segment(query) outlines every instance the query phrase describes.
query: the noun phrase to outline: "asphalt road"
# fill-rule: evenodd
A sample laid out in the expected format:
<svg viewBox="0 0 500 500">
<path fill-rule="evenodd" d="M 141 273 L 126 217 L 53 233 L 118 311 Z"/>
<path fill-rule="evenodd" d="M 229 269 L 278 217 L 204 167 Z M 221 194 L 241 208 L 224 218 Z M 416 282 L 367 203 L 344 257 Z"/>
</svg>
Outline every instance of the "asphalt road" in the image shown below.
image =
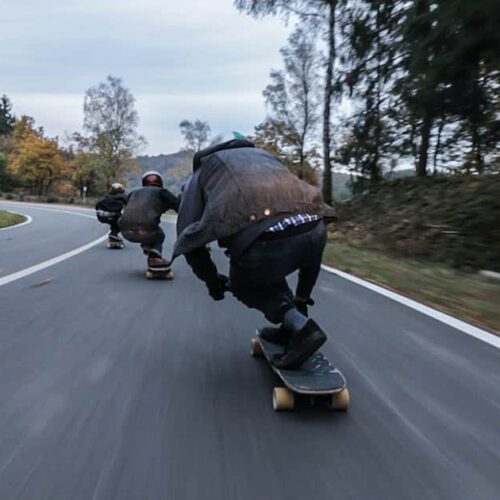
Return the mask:
<svg viewBox="0 0 500 500">
<path fill-rule="evenodd" d="M 271 391 L 277 380 L 264 361 L 249 356 L 249 342 L 256 326 L 264 324 L 258 313 L 246 309 L 231 297 L 220 303 L 213 302 L 182 260 L 175 261 L 173 282 L 149 281 L 144 278 L 145 260 L 137 246 L 130 244 L 122 251 L 108 250 L 103 242 L 76 256 L 0 287 L 0 499 L 93 499 L 240 500 L 425 499 L 500 499 L 500 350 L 337 276 L 322 273 L 317 287 L 313 314 L 331 335 L 324 351 L 347 376 L 352 405 L 346 414 L 305 407 L 291 413 L 274 413 L 271 404 Z M 0 278 L 93 241 L 106 231 L 92 219 L 65 212 L 91 213 L 80 208 L 23 206 L 17 210 L 33 217 L 33 223 L 0 232 Z M 169 246 L 173 242 L 174 226 L 165 222 Z M 227 265 L 221 252 L 213 251 L 223 271 Z M 0 209 L 14 206 L 0 202 Z"/>
</svg>

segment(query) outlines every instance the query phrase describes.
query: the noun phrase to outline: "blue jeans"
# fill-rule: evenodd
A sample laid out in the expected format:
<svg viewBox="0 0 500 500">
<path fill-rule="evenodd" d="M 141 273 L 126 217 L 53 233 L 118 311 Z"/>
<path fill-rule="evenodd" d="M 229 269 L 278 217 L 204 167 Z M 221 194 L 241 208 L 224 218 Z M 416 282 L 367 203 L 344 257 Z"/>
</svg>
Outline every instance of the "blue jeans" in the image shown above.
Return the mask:
<svg viewBox="0 0 500 500">
<path fill-rule="evenodd" d="M 249 307 L 261 311 L 270 322 L 277 324 L 282 322 L 284 314 L 293 304 L 294 295 L 287 282 L 286 277 L 298 270 L 298 282 L 295 295 L 302 299 L 309 299 L 318 277 L 320 271 L 323 252 L 326 244 L 327 234 L 325 224 L 321 222 L 310 231 L 305 233 L 280 239 L 267 241 L 257 240 L 246 250 L 237 262 L 231 261 L 230 272 L 230 285 L 233 295 L 240 301 Z"/>
</svg>

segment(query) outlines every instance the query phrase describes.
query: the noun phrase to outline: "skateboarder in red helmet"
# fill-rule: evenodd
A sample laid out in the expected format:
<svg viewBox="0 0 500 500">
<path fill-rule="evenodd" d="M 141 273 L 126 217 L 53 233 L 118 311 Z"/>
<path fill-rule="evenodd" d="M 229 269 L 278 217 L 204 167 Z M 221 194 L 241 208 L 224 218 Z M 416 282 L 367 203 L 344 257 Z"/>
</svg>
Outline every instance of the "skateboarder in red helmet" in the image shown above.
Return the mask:
<svg viewBox="0 0 500 500">
<path fill-rule="evenodd" d="M 142 177 L 142 187 L 131 191 L 127 200 L 127 204 L 119 221 L 120 228 L 125 239 L 132 242 L 140 243 L 144 253 L 147 257 L 148 270 L 170 272 L 170 262 L 162 257 L 163 244 L 165 236 L 160 224 L 161 215 L 168 210 L 178 210 L 178 198 L 163 186 L 163 179 L 157 171 L 148 171 Z"/>
<path fill-rule="evenodd" d="M 195 275 L 205 283 L 213 300 L 222 300 L 229 289 L 237 299 L 249 307 L 260 310 L 270 322 L 280 326 L 261 329 L 261 337 L 286 346 L 284 353 L 273 361 L 278 368 L 298 368 L 326 341 L 326 335 L 318 324 L 308 317 L 308 306 L 313 304 L 311 294 L 319 274 L 322 256 L 327 236 L 323 218 L 333 216 L 333 210 L 323 203 L 319 190 L 298 179 L 278 159 L 238 134 L 231 140 L 212 146 L 195 154 L 193 165 L 193 173 L 183 190 L 177 224 L 178 239 L 175 245 L 173 257 L 184 254 Z M 220 275 L 206 246 L 210 241 L 218 241 L 230 258 L 230 278 Z M 298 269 L 299 276 L 295 295 L 287 284 L 286 277 Z"/>
</svg>

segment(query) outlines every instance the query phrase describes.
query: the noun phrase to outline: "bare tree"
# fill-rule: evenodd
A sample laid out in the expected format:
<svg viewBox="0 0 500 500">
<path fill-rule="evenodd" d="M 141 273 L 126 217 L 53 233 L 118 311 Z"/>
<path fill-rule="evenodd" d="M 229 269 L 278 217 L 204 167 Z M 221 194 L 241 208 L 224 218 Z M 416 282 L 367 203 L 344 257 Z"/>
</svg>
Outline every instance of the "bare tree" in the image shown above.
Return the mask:
<svg viewBox="0 0 500 500">
<path fill-rule="evenodd" d="M 272 83 L 267 86 L 263 93 L 271 112 L 271 116 L 275 121 L 283 123 L 288 131 L 288 142 L 293 145 L 294 150 L 292 156 L 296 158 L 296 168 L 299 178 L 302 178 L 302 173 L 308 159 L 308 144 L 319 117 L 318 112 L 319 107 L 318 92 L 318 73 L 319 59 L 315 47 L 314 39 L 301 28 L 297 28 L 289 37 L 289 45 L 281 50 L 284 59 L 285 71 L 271 71 Z"/>
<path fill-rule="evenodd" d="M 84 99 L 84 129 L 89 135 L 85 140 L 90 151 L 98 155 L 102 162 L 101 173 L 104 177 L 107 189 L 114 179 L 120 178 L 131 165 L 132 156 L 146 143 L 144 138 L 138 134 L 137 130 L 139 122 L 139 117 L 134 105 L 135 99 L 129 90 L 123 84 L 122 79 L 108 75 L 107 81 L 87 90 Z"/>
<path fill-rule="evenodd" d="M 186 120 L 181 121 L 179 125 L 188 149 L 190 149 L 196 152 L 202 149 L 207 143 L 210 136 L 211 129 L 208 122 L 199 120 L 198 119 L 193 122 Z"/>
<path fill-rule="evenodd" d="M 317 31 L 321 34 L 327 49 L 324 64 L 324 81 L 323 116 L 323 178 L 322 189 L 325 202 L 331 204 L 332 200 L 332 171 L 331 150 L 332 138 L 331 134 L 332 128 L 331 110 L 334 97 L 334 70 L 337 57 L 336 38 L 337 13 L 339 4 L 346 0 L 233 0 L 236 8 L 256 17 L 271 14 L 279 14 L 287 17 L 291 14 L 297 15 L 311 31 Z"/>
</svg>

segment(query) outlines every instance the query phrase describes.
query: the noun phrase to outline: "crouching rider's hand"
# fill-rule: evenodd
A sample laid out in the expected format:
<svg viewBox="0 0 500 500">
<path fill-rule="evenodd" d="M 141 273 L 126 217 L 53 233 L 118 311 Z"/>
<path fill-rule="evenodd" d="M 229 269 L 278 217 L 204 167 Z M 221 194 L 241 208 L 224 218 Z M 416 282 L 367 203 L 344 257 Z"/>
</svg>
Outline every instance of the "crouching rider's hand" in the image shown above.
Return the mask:
<svg viewBox="0 0 500 500">
<path fill-rule="evenodd" d="M 207 247 L 203 246 L 188 253 L 185 256 L 188 263 L 197 277 L 206 284 L 210 297 L 216 301 L 224 300 L 225 292 L 229 291 L 229 280 L 227 276 L 218 273 L 217 269 L 210 256 L 210 253 Z"/>
<path fill-rule="evenodd" d="M 229 280 L 227 276 L 218 273 L 216 279 L 210 280 L 207 284 L 208 291 L 211 298 L 215 301 L 219 301 L 223 300 L 227 291 L 229 291 Z"/>
</svg>

